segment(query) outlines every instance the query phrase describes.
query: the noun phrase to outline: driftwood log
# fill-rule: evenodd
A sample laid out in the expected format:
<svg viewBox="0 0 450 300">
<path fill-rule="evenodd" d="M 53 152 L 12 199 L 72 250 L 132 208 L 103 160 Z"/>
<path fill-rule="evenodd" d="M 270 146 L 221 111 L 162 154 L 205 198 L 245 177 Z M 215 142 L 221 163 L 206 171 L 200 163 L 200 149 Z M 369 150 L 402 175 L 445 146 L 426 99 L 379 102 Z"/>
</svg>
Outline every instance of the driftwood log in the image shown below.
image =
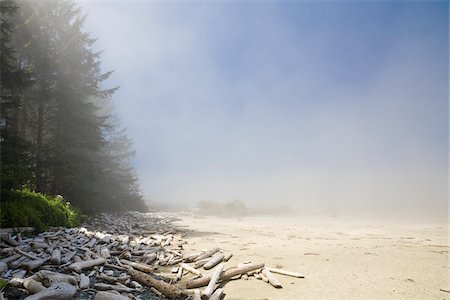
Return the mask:
<svg viewBox="0 0 450 300">
<path fill-rule="evenodd" d="M 223 261 L 224 257 L 224 255 L 223 253 L 219 253 L 214 255 L 204 264 L 203 268 L 206 270 L 212 269 L 214 267 L 218 264 Z"/>
<path fill-rule="evenodd" d="M 219 264 L 215 270 L 207 286 L 201 295 L 201 299 L 203 300 L 207 300 L 210 298 L 214 291 L 219 280 L 220 276 L 222 273 L 224 268 L 223 264 Z"/>
<path fill-rule="evenodd" d="M 76 293 L 76 288 L 68 283 L 61 282 L 55 284 L 48 288 L 33 295 L 29 296 L 24 299 L 29 300 L 50 300 L 48 299 L 57 300 L 65 300 L 72 299 L 73 297 Z"/>
<path fill-rule="evenodd" d="M 266 277 L 269 283 L 276 288 L 282 288 L 282 286 L 281 284 L 276 277 L 272 274 L 270 270 L 266 268 L 264 268 L 261 272 L 262 275 Z"/>
<path fill-rule="evenodd" d="M 131 298 L 121 295 L 120 293 L 112 291 L 100 291 L 99 293 L 98 291 L 93 299 L 94 300 L 128 300 Z"/>
<path fill-rule="evenodd" d="M 270 272 L 279 274 L 293 277 L 300 278 L 304 278 L 304 275 L 294 272 L 284 270 L 276 268 L 268 267 L 267 268 Z"/>
<path fill-rule="evenodd" d="M 68 268 L 78 273 L 81 273 L 81 270 L 88 268 L 106 263 L 106 260 L 103 258 L 98 258 L 96 259 L 90 260 L 77 262 L 72 264 L 68 266 Z"/>
<path fill-rule="evenodd" d="M 129 267 L 127 271 L 130 276 L 135 280 L 140 283 L 146 286 L 155 288 L 165 296 L 170 299 L 186 299 L 187 295 L 184 291 L 177 288 L 161 280 L 158 280 L 142 272 L 133 269 L 133 268 Z"/>
<path fill-rule="evenodd" d="M 240 275 L 248 272 L 254 270 L 263 268 L 265 264 L 263 263 L 256 264 L 250 263 L 252 264 L 244 264 L 246 265 L 240 267 L 236 267 L 226 270 L 220 277 L 221 280 L 228 280 L 237 275 Z M 203 277 L 196 279 L 190 280 L 192 281 L 187 282 L 186 287 L 188 289 L 200 287 L 207 285 L 211 279 L 211 276 L 203 276 Z"/>
<path fill-rule="evenodd" d="M 210 300 L 220 300 L 222 298 L 223 292 L 223 288 L 218 288 L 211 296 L 209 299 Z"/>
</svg>

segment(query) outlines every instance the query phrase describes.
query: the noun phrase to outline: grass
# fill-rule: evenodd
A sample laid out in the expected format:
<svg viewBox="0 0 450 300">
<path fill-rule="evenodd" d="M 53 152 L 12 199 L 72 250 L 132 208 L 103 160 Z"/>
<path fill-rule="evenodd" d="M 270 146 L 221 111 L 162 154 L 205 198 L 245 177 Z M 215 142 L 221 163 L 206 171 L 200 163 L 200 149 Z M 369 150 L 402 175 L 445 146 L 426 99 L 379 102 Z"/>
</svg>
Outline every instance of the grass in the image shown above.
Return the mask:
<svg viewBox="0 0 450 300">
<path fill-rule="evenodd" d="M 39 232 L 47 230 L 51 226 L 55 226 L 74 227 L 79 225 L 81 214 L 60 196 L 53 197 L 34 192 L 27 190 L 15 190 L 11 191 L 1 191 L 0 213 L 1 217 L 0 222 L 0 227 L 34 227 Z"/>
</svg>

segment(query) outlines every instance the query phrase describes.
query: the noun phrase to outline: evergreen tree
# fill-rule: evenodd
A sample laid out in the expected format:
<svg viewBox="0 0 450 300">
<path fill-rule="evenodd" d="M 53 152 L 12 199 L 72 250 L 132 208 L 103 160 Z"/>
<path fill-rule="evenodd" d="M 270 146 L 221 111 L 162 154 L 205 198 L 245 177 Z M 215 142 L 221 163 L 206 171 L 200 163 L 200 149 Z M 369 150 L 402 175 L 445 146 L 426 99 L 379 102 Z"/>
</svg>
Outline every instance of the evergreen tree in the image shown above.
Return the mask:
<svg viewBox="0 0 450 300">
<path fill-rule="evenodd" d="M 76 206 L 89 213 L 106 210 L 133 209 L 146 209 L 137 185 L 137 180 L 129 161 L 132 154 L 131 143 L 122 131 L 117 131 L 118 125 L 112 123 L 110 114 L 102 114 L 116 88 L 103 89 L 102 84 L 112 72 L 102 73 L 100 66 L 100 53 L 93 51 L 92 46 L 95 40 L 82 30 L 85 17 L 73 1 L 9 1 L 7 6 L 2 4 L 2 161 L 2 178 L 10 182 L 1 188 L 16 188 L 25 185 L 37 191 L 54 195 L 61 194 Z M 6 17 L 6 12 L 18 7 L 16 14 Z M 20 177 L 19 167 L 27 170 L 25 178 Z"/>
</svg>

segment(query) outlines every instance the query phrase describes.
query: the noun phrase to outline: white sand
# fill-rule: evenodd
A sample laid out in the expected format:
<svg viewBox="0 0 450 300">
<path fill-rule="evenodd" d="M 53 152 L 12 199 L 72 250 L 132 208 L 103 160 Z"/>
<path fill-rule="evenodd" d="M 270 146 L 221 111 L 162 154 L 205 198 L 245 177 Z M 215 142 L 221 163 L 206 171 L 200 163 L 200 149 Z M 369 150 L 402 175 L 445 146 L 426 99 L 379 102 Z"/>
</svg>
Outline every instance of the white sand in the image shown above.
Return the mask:
<svg viewBox="0 0 450 300">
<path fill-rule="evenodd" d="M 448 237 L 448 228 L 446 223 L 436 224 L 402 223 L 374 221 L 358 221 L 346 219 L 326 217 L 321 218 L 289 217 L 247 217 L 240 219 L 209 217 L 205 218 L 183 217 L 183 221 L 175 222 L 178 226 L 195 230 L 186 237 L 190 242 L 184 249 L 191 250 L 198 250 L 216 245 L 235 254 L 225 266 L 231 266 L 245 261 L 264 262 L 269 266 L 278 267 L 304 274 L 306 278 L 300 279 L 276 275 L 283 285 L 283 289 L 276 289 L 264 282 L 256 279 L 231 281 L 225 285 L 226 299 L 426 299 L 450 299 L 450 293 L 442 292 L 439 288 L 449 288 Z"/>
</svg>

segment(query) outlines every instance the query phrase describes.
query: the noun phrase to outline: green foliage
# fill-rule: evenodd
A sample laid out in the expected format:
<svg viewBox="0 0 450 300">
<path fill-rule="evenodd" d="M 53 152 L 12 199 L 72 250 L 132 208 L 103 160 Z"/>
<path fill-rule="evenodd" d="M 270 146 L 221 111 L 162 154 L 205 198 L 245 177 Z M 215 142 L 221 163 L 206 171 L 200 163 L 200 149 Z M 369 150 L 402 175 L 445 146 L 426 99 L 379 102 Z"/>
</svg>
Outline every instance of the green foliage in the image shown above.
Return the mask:
<svg viewBox="0 0 450 300">
<path fill-rule="evenodd" d="M 116 88 L 105 85 L 104 81 L 111 75 L 112 71 L 105 72 L 101 70 L 100 53 L 92 49 L 95 39 L 82 29 L 86 17 L 74 0 L 63 0 L 57 1 L 9 0 L 0 2 L 1 24 L 1 77 L 1 101 L 0 132 L 1 170 L 0 183 L 2 191 L 19 190 L 25 187 L 48 195 L 61 195 L 84 213 L 93 214 L 103 211 L 134 210 L 146 210 L 130 160 L 133 154 L 131 142 L 114 118 L 108 106 Z M 39 217 L 49 217 L 42 212 L 30 213 L 26 215 L 37 223 Z M 20 219 L 23 212 L 15 212 L 15 218 Z M 55 209 L 60 204 L 52 204 Z"/>
<path fill-rule="evenodd" d="M 60 196 L 52 197 L 27 190 L 19 190 L 15 191 L 2 191 L 2 200 L 0 206 L 1 222 L 0 227 L 34 227 L 39 231 L 47 230 L 51 226 L 57 226 L 74 227 L 80 225 L 80 213 L 76 210 Z"/>
</svg>

